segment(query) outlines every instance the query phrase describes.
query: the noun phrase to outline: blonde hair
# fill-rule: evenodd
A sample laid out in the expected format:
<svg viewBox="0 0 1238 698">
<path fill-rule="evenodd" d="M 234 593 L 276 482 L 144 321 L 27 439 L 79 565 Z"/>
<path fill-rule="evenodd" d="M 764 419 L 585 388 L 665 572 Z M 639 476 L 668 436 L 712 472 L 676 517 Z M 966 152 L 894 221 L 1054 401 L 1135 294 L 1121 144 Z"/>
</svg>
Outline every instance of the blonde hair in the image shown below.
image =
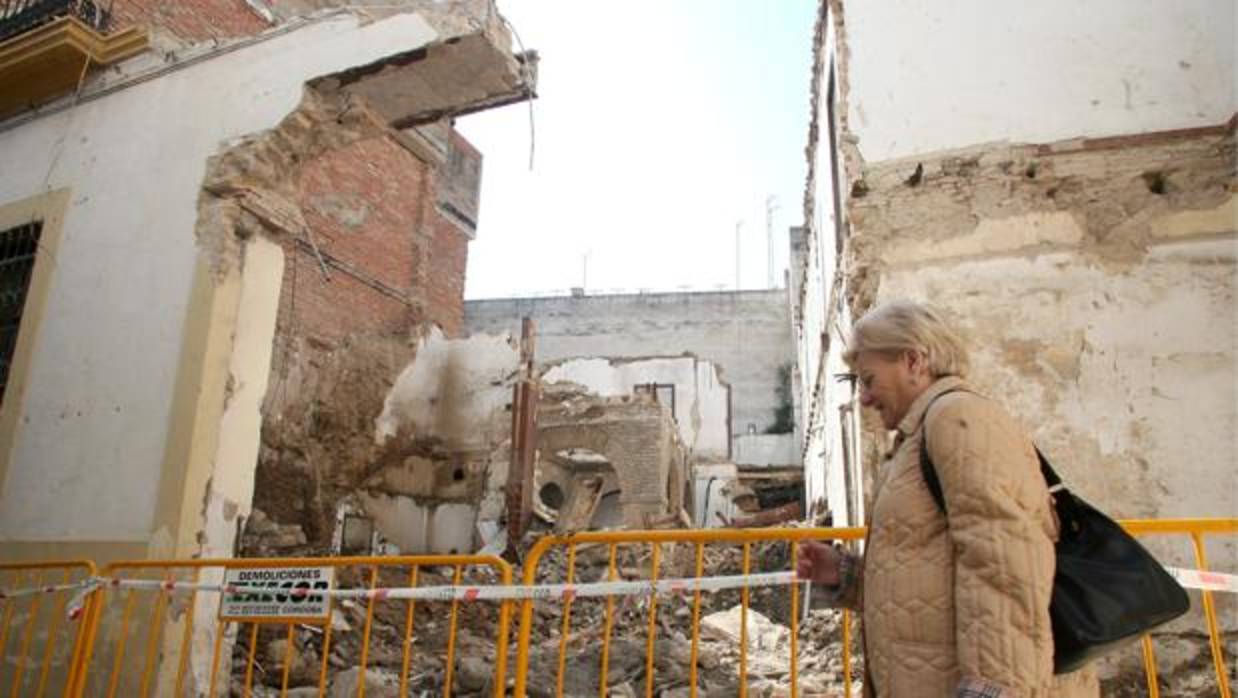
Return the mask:
<svg viewBox="0 0 1238 698">
<path fill-rule="evenodd" d="M 852 366 L 859 353 L 866 351 L 896 354 L 906 351 L 918 351 L 926 357 L 929 373 L 934 378 L 945 376 L 966 377 L 969 369 L 968 353 L 959 334 L 953 330 L 936 310 L 928 306 L 906 300 L 897 300 L 885 304 L 865 314 L 852 328 L 849 344 L 843 356 L 845 362 Z"/>
</svg>

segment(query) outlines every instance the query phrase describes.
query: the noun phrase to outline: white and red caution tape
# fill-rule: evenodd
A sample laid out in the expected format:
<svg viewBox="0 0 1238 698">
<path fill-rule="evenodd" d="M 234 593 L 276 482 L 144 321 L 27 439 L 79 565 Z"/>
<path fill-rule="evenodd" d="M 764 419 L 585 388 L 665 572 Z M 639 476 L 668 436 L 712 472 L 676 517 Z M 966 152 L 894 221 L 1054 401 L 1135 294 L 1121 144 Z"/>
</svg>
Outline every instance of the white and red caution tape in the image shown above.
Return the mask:
<svg viewBox="0 0 1238 698">
<path fill-rule="evenodd" d="M 791 584 L 795 579 L 794 573 L 790 571 L 695 578 L 670 578 L 658 580 L 621 580 L 574 584 L 556 584 L 488 586 L 452 585 L 392 588 L 312 589 L 306 588 L 276 589 L 260 589 L 247 586 L 222 583 L 201 583 L 155 580 L 99 579 L 99 585 L 108 587 L 168 591 L 202 591 L 229 594 L 278 594 L 295 598 L 324 597 L 355 599 L 447 601 L 484 601 L 541 599 L 546 600 L 614 596 L 645 596 L 717 591 L 747 587 L 752 588 Z"/>
<path fill-rule="evenodd" d="M 1165 568 L 1183 587 L 1204 590 L 1238 593 L 1238 575 L 1209 571 L 1169 567 Z"/>
<path fill-rule="evenodd" d="M 654 595 L 708 593 L 732 589 L 789 585 L 796 581 L 795 572 L 786 571 L 696 578 L 670 578 L 658 580 L 620 580 L 573 584 L 486 586 L 453 585 L 393 588 L 312 589 L 260 590 L 251 587 L 231 584 L 93 577 L 76 583 L 14 589 L 0 589 L 0 601 L 35 595 L 72 591 L 76 592 L 67 606 L 71 619 L 79 616 L 89 594 L 99 588 L 150 590 L 168 592 L 199 591 L 229 594 L 276 593 L 296 598 L 321 597 L 352 599 L 447 601 L 558 600 L 615 596 L 649 597 Z M 1225 573 L 1168 567 L 1167 571 L 1185 588 L 1234 593 L 1238 593 L 1238 575 Z"/>
<path fill-rule="evenodd" d="M 79 582 L 53 585 L 48 585 L 15 589 L 8 589 L 0 588 L 0 601 L 25 597 L 43 594 L 52 594 L 64 591 L 70 591 L 80 589 L 90 584 L 90 580 L 84 580 Z"/>
</svg>

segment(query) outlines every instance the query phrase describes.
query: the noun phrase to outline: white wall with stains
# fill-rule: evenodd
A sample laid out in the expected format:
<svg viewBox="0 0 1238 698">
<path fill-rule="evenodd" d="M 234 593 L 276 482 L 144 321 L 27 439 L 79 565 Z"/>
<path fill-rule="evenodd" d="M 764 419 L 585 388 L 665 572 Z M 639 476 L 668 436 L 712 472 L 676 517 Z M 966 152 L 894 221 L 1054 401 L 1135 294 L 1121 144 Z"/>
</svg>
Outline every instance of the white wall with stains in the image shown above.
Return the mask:
<svg viewBox="0 0 1238 698">
<path fill-rule="evenodd" d="M 1235 110 L 1236 3 L 1231 0 L 1088 0 L 1048 0 L 1026 3 L 961 0 L 948 2 L 851 0 L 844 3 L 845 41 L 848 48 L 849 126 L 867 163 L 989 142 L 1045 142 L 1082 137 L 1106 136 L 1213 125 L 1228 120 Z"/>
</svg>

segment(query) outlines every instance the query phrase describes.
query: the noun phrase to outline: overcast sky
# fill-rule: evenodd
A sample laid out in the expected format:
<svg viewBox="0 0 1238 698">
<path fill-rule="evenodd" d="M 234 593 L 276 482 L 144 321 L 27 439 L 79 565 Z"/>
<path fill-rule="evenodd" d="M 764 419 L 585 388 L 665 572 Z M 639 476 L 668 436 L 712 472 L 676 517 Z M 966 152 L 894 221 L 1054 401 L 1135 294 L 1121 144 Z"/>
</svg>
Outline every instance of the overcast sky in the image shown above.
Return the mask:
<svg viewBox="0 0 1238 698">
<path fill-rule="evenodd" d="M 767 286 L 766 198 L 774 195 L 775 259 L 779 286 L 787 257 L 787 226 L 801 224 L 815 0 L 632 0 L 622 3 L 593 0 L 499 0 L 500 9 L 514 26 L 525 47 L 540 52 L 539 98 L 533 103 L 535 146 L 533 170 L 529 170 L 530 118 L 527 105 L 514 105 L 460 119 L 456 126 L 484 155 L 480 226 L 469 252 L 466 298 L 482 298 L 567 293 L 570 287 L 584 285 L 589 292 L 734 288 L 736 281 L 736 224 L 742 220 L 740 243 L 741 287 L 760 288 Z"/>
</svg>

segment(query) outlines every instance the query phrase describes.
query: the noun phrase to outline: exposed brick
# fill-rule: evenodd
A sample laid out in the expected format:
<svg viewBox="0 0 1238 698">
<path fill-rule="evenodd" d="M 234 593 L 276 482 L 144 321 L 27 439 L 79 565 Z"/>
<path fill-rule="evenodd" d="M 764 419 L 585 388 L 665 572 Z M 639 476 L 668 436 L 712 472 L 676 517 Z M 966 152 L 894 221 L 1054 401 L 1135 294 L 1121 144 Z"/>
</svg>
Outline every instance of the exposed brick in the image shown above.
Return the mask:
<svg viewBox="0 0 1238 698">
<path fill-rule="evenodd" d="M 162 0 L 115 0 L 112 9 L 115 27 L 144 26 L 150 29 L 163 30 L 188 44 L 214 39 L 236 38 L 257 34 L 268 28 L 269 24 L 242 0 L 177 0 L 173 3 Z"/>
<path fill-rule="evenodd" d="M 303 241 L 284 239 L 283 244 L 287 261 L 281 296 L 277 330 L 282 347 L 295 338 L 304 338 L 334 346 L 353 333 L 406 336 L 417 322 L 437 323 L 448 336 L 459 336 L 463 325 L 463 295 L 468 238 L 435 207 L 436 165 L 423 162 L 391 138 L 384 136 L 363 140 L 319 156 L 299 169 L 299 204 L 319 251 L 326 260 L 336 260 L 349 268 L 342 271 L 328 261 L 325 275 L 313 250 Z"/>
</svg>

